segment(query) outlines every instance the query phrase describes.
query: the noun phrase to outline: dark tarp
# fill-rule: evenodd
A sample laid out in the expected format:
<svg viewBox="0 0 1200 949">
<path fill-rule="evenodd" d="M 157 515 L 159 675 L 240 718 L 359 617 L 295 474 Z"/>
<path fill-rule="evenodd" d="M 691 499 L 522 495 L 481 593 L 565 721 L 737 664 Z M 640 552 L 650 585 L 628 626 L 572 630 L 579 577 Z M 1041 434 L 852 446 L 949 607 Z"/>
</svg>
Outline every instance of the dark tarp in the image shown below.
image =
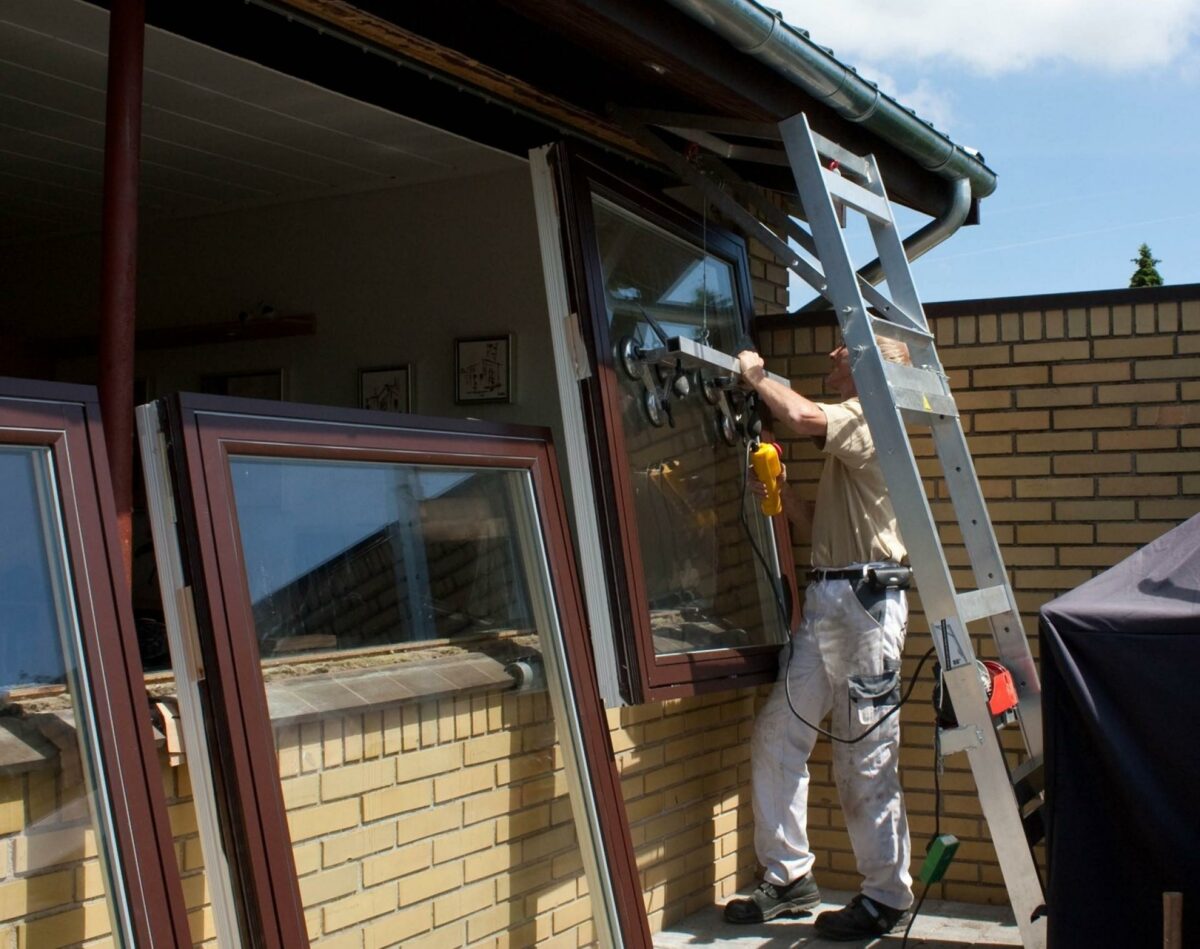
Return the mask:
<svg viewBox="0 0 1200 949">
<path fill-rule="evenodd" d="M 1044 701 L 1049 933 L 1050 949 L 1162 946 L 1162 892 L 1184 892 L 1184 946 L 1200 946 L 1200 683 L 1200 518 L 1199 514 L 1105 572 L 1043 607 L 1040 624 Z"/>
</svg>

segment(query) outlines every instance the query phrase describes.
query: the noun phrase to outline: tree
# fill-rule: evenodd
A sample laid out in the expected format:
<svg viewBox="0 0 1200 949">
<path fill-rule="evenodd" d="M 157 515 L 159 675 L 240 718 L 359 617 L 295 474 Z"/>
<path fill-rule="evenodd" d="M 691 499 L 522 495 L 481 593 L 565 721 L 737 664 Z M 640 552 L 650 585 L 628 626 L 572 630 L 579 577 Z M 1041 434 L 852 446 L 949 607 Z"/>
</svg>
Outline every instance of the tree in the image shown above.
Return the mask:
<svg viewBox="0 0 1200 949">
<path fill-rule="evenodd" d="M 1129 286 L 1133 288 L 1159 286 L 1163 285 L 1163 280 L 1155 265 L 1161 261 L 1153 257 L 1149 246 L 1144 243 L 1140 245 L 1137 258 L 1130 260 L 1139 266 L 1131 278 Z"/>
</svg>

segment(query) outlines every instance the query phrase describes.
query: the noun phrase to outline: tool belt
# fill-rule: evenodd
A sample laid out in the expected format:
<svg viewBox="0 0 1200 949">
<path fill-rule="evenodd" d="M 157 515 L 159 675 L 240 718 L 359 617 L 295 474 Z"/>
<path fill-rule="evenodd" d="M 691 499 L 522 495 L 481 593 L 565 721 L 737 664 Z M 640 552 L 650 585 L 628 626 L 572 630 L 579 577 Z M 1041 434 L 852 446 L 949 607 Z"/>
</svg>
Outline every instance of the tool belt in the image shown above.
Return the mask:
<svg viewBox="0 0 1200 949">
<path fill-rule="evenodd" d="M 843 568 L 813 568 L 808 573 L 809 582 L 816 582 L 828 580 L 847 580 L 856 585 L 861 581 L 873 592 L 884 592 L 888 590 L 907 590 L 911 585 L 912 571 L 910 566 L 887 562 L 875 562 Z"/>
</svg>

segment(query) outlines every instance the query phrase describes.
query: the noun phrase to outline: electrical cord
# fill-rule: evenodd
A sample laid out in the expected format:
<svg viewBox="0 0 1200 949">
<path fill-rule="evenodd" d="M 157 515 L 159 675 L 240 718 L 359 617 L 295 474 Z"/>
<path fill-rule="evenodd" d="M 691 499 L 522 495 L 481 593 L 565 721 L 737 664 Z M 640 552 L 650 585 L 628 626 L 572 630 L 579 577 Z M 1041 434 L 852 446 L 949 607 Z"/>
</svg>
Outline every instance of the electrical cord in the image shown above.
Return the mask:
<svg viewBox="0 0 1200 949">
<path fill-rule="evenodd" d="M 793 638 L 790 634 L 790 616 L 785 606 L 781 590 L 774 573 L 756 542 L 746 517 L 746 498 L 748 487 L 749 460 L 754 441 L 747 441 L 745 462 L 742 467 L 742 485 L 740 511 L 740 520 L 754 554 L 763 570 L 785 630 L 789 630 L 787 670 L 784 676 L 784 691 L 790 711 L 803 724 L 833 741 L 845 744 L 855 744 L 863 740 L 879 728 L 902 708 L 912 694 L 924 665 L 935 652 L 933 646 L 922 656 L 911 678 L 907 689 L 898 703 L 891 708 L 870 727 L 853 738 L 844 738 L 809 721 L 796 709 L 790 690 L 790 669 L 795 650 Z"/>
<path fill-rule="evenodd" d="M 934 736 L 934 766 L 933 771 L 935 798 L 935 825 L 931 843 L 942 837 L 940 827 L 942 799 L 940 781 L 942 754 L 941 753 L 941 729 L 935 727 Z M 931 883 L 925 882 L 904 932 L 900 949 L 907 949 L 909 936 L 916 919 L 921 910 Z M 937 691 L 938 699 L 936 711 L 940 716 L 946 693 L 943 678 L 944 672 L 939 665 L 936 675 L 938 680 Z"/>
</svg>

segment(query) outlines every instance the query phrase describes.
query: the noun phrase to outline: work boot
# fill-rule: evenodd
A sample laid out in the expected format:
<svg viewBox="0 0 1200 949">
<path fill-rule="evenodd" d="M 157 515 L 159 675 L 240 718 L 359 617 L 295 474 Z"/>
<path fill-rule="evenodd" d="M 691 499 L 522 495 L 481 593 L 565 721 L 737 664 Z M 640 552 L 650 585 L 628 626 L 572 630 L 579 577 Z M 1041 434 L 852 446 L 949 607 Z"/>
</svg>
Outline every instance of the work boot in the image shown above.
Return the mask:
<svg viewBox="0 0 1200 949">
<path fill-rule="evenodd" d="M 877 902 L 860 893 L 854 897 L 848 905 L 839 910 L 821 913 L 815 920 L 814 928 L 821 937 L 833 941 L 853 941 L 881 936 L 897 930 L 901 930 L 908 925 L 912 915 L 910 911 L 893 908 Z"/>
<path fill-rule="evenodd" d="M 808 873 L 787 885 L 778 885 L 765 881 L 761 882 L 750 897 L 732 900 L 724 907 L 724 918 L 727 922 L 737 924 L 749 924 L 760 923 L 785 914 L 795 914 L 811 909 L 820 903 L 819 889 L 812 874 Z"/>
</svg>

